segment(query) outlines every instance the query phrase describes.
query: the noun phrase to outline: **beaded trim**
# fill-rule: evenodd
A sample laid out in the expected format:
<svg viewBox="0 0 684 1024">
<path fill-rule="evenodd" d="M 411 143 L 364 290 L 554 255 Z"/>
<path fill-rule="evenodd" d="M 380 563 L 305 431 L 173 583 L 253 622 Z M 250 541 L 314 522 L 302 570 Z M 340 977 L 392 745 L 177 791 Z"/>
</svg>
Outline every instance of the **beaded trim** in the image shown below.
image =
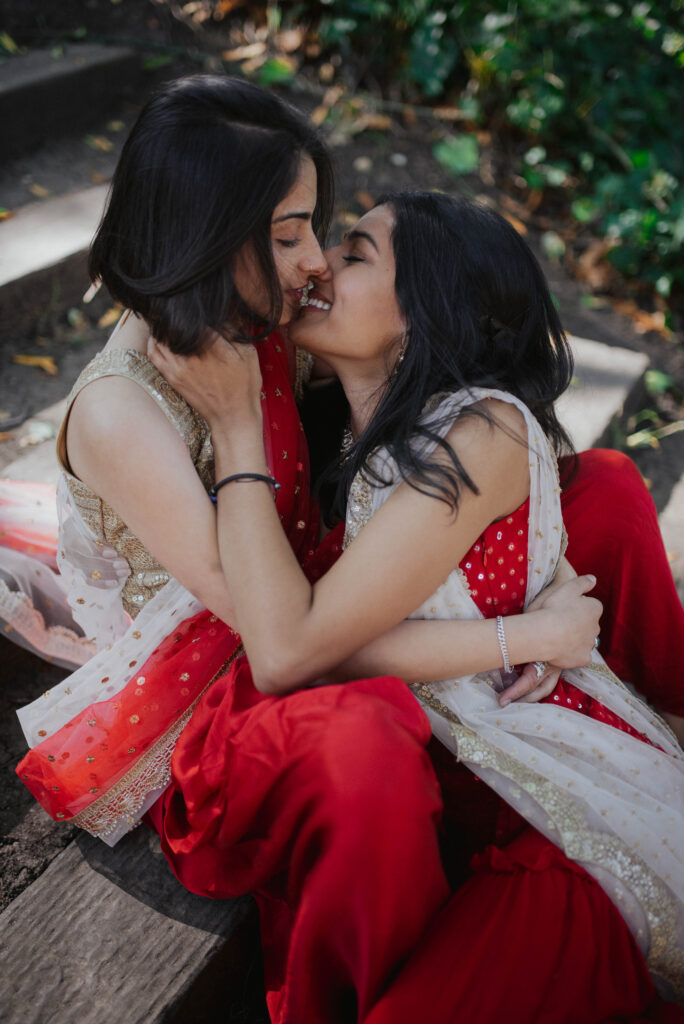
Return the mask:
<svg viewBox="0 0 684 1024">
<path fill-rule="evenodd" d="M 244 653 L 244 648 L 240 644 L 227 661 L 223 664 L 189 707 L 116 784 L 84 810 L 75 815 L 69 820 L 95 837 L 103 839 L 110 835 L 122 821 L 127 822 L 130 831 L 140 823 L 138 815 L 147 795 L 157 789 L 165 788 L 171 782 L 171 762 L 176 743 L 198 703 L 216 679 L 225 674 L 236 659 Z"/>
</svg>

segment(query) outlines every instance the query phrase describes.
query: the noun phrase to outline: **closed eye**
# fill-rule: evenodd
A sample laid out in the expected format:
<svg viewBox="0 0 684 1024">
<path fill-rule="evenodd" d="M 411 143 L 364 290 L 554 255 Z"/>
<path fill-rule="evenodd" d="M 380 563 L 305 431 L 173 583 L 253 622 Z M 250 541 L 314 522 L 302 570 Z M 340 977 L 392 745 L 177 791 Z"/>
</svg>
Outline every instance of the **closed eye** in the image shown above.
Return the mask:
<svg viewBox="0 0 684 1024">
<path fill-rule="evenodd" d="M 357 262 L 365 262 L 364 258 L 353 255 L 343 255 L 342 257 L 343 261 L 350 263 Z"/>
</svg>

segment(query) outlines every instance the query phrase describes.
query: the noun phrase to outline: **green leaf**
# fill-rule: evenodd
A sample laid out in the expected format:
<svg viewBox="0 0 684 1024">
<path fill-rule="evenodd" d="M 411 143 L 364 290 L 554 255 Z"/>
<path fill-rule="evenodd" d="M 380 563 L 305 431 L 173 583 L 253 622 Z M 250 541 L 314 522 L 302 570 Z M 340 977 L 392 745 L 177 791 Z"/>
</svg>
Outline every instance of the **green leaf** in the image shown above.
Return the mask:
<svg viewBox="0 0 684 1024">
<path fill-rule="evenodd" d="M 13 38 L 7 32 L 0 32 L 0 46 L 6 53 L 17 54 L 20 52 L 19 48 Z"/>
<path fill-rule="evenodd" d="M 541 243 L 543 251 L 547 258 L 556 263 L 564 254 L 566 248 L 564 240 L 554 231 L 546 231 L 541 237 Z"/>
<path fill-rule="evenodd" d="M 152 57 L 145 58 L 142 63 L 143 70 L 147 72 L 151 72 L 163 67 L 168 66 L 172 61 L 172 56 L 160 54 Z"/>
<path fill-rule="evenodd" d="M 662 394 L 668 391 L 675 383 L 673 378 L 668 374 L 658 370 L 652 369 L 645 372 L 645 385 L 649 394 L 653 396 Z"/>
<path fill-rule="evenodd" d="M 433 155 L 443 166 L 453 174 L 460 175 L 472 173 L 476 171 L 479 165 L 479 147 L 476 137 L 469 135 L 461 135 L 457 136 L 451 136 L 437 143 L 433 149 Z"/>
<path fill-rule="evenodd" d="M 282 58 L 272 58 L 264 63 L 260 69 L 258 75 L 259 83 L 266 86 L 270 86 L 291 81 L 295 75 L 295 68 L 292 63 Z"/>
<path fill-rule="evenodd" d="M 581 223 L 588 223 L 596 218 L 600 211 L 598 204 L 592 199 L 588 197 L 582 197 L 575 200 L 571 205 L 571 210 L 573 217 Z"/>
<path fill-rule="evenodd" d="M 538 145 L 533 147 L 525 153 L 524 160 L 529 166 L 536 166 L 545 160 L 547 154 L 546 149 L 542 146 Z"/>
<path fill-rule="evenodd" d="M 655 283 L 655 288 L 658 293 L 659 294 L 664 297 L 669 297 L 671 291 L 672 281 L 672 276 L 669 274 L 663 274 L 658 277 Z"/>
</svg>

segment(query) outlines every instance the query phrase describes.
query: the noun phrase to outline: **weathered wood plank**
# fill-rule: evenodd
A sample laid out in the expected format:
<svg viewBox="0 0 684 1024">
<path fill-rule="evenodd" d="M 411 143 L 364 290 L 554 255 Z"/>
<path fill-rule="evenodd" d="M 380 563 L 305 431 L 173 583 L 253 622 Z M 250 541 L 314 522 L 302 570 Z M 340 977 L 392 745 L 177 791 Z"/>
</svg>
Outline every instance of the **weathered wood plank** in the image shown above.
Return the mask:
<svg viewBox="0 0 684 1024">
<path fill-rule="evenodd" d="M 201 978 L 215 976 L 218 965 L 222 980 L 222 992 L 217 995 L 226 1011 L 248 956 L 239 938 L 243 930 L 248 937 L 252 902 L 247 898 L 230 901 L 213 901 L 191 895 L 174 879 L 158 847 L 157 838 L 142 826 L 113 849 L 82 835 L 55 859 L 44 873 L 0 915 L 0 973 L 1 977 L 0 1018 L 5 1024 L 103 1024 L 124 1021 L 128 1024 L 156 1024 L 187 1015 L 183 1005 L 190 992 L 198 992 L 200 1002 L 211 1001 L 211 993 L 202 992 Z"/>
</svg>

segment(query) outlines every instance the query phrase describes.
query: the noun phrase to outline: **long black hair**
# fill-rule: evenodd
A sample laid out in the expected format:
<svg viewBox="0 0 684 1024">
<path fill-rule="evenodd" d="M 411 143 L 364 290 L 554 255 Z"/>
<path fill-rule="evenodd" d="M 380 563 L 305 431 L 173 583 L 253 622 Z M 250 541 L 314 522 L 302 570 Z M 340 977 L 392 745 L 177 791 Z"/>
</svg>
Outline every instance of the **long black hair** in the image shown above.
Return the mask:
<svg viewBox="0 0 684 1024">
<path fill-rule="evenodd" d="M 557 454 L 572 452 L 572 445 L 556 416 L 553 403 L 569 385 L 573 368 L 572 355 L 540 265 L 520 235 L 502 216 L 478 202 L 438 193 L 415 192 L 383 195 L 376 204 L 391 207 L 395 221 L 392 237 L 396 265 L 395 292 L 407 326 L 403 359 L 390 378 L 371 421 L 338 467 L 333 514 L 343 515 L 351 482 L 359 470 L 379 484 L 388 484 L 367 466 L 368 457 L 379 447 L 385 447 L 396 461 L 401 477 L 417 489 L 457 507 L 462 485 L 478 493 L 476 483 L 468 474 L 453 449 L 439 435 L 437 422 L 430 428 L 419 422 L 428 398 L 440 392 L 454 392 L 477 387 L 494 388 L 516 395 L 536 417 Z M 436 442 L 448 456 L 448 464 L 437 465 L 421 454 L 415 440 L 422 438 Z M 492 418 L 481 405 L 469 406 L 465 413 Z"/>
<path fill-rule="evenodd" d="M 271 251 L 270 227 L 273 212 L 294 184 L 302 154 L 310 156 L 317 170 L 318 192 L 312 226 L 322 240 L 327 232 L 332 212 L 334 188 L 331 162 L 323 141 L 301 112 L 266 90 L 241 79 L 211 75 L 195 75 L 166 84 L 143 108 L 123 149 L 113 179 L 107 209 L 90 251 L 89 270 L 92 280 L 102 280 L 114 298 L 144 318 L 156 339 L 178 354 L 187 354 L 200 349 L 207 327 L 222 332 L 229 324 L 238 340 L 251 340 L 245 333 L 249 324 L 258 324 L 265 335 L 277 325 L 282 311 L 282 298 Z M 233 286 L 233 257 L 248 240 L 252 245 L 269 305 L 268 316 L 258 317 L 248 309 Z"/>
</svg>

